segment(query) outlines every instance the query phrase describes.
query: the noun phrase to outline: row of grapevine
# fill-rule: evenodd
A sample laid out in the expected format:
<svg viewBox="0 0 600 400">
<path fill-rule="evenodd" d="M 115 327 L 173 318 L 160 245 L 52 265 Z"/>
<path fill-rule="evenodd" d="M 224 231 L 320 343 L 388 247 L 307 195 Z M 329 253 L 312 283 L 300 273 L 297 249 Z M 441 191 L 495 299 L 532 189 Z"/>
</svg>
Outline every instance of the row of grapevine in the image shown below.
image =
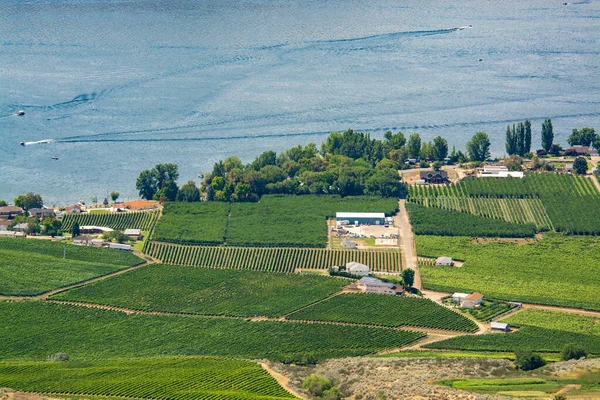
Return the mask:
<svg viewBox="0 0 600 400">
<path fill-rule="evenodd" d="M 552 224 L 540 199 L 536 198 L 525 199 L 515 198 L 489 198 L 444 196 L 432 197 L 423 196 L 419 195 L 410 197 L 411 202 L 428 207 L 433 207 L 469 213 L 474 215 L 496 219 L 501 219 L 507 222 L 523 224 L 530 223 L 534 223 L 539 231 L 546 231 L 552 229 Z"/>
<path fill-rule="evenodd" d="M 159 210 L 147 212 L 143 211 L 139 212 L 115 213 L 98 214 L 94 213 L 68 214 L 63 216 L 62 223 L 62 229 L 65 231 L 70 231 L 76 222 L 81 226 L 101 226 L 117 230 L 134 229 L 140 229 L 144 231 L 150 230 L 157 221 L 160 214 Z"/>
<path fill-rule="evenodd" d="M 400 252 L 396 250 L 356 250 L 301 248 L 262 248 L 178 245 L 152 241 L 148 243 L 147 254 L 168 264 L 258 270 L 277 272 L 293 272 L 297 269 L 327 269 L 333 266 L 341 266 L 353 261 L 369 265 L 373 270 L 383 272 L 401 272 L 401 261 Z"/>
</svg>

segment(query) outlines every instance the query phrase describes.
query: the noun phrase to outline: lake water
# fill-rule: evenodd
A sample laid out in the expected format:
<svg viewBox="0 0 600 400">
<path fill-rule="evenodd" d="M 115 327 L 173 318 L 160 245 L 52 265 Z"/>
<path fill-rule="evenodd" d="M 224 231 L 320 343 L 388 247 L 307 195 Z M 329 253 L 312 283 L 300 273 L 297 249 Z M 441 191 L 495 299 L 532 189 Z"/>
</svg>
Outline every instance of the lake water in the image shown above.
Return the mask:
<svg viewBox="0 0 600 400">
<path fill-rule="evenodd" d="M 108 191 L 118 190 L 124 199 L 136 198 L 135 180 L 140 171 L 165 161 L 179 164 L 182 182 L 196 178 L 198 172 L 211 170 L 214 161 L 235 154 L 247 162 L 266 149 L 282 150 L 300 143 L 321 142 L 329 132 L 354 128 L 380 138 L 387 129 L 421 133 L 427 141 L 440 134 L 460 149 L 477 130 L 491 135 L 493 154 L 503 155 L 506 124 L 529 119 L 533 120 L 534 146 L 538 147 L 542 119 L 553 119 L 557 141 L 565 144 L 571 128 L 589 126 L 600 128 L 600 9 L 598 2 L 526 1 L 486 2 L 482 1 L 300 0 L 172 0 L 154 1 L 80 0 L 44 1 L 0 0 L 0 199 L 12 200 L 19 192 L 41 192 L 48 205 L 104 197 Z M 21 147 L 18 142 L 54 139 L 53 143 Z M 18 118 L 14 113 L 22 109 L 26 114 Z"/>
</svg>

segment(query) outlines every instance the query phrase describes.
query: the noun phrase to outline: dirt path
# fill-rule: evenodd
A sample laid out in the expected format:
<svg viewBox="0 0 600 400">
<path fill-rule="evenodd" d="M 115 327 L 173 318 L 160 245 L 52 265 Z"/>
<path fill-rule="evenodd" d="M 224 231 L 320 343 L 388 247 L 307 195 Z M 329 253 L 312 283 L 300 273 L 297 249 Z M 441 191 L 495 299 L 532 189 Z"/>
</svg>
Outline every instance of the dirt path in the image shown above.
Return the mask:
<svg viewBox="0 0 600 400">
<path fill-rule="evenodd" d="M 270 374 L 281 386 L 291 394 L 301 399 L 307 399 L 307 397 L 292 388 L 289 384 L 290 379 L 287 377 L 271 368 L 266 362 L 260 362 L 260 364 L 264 370 Z"/>
<path fill-rule="evenodd" d="M 600 183 L 595 175 L 592 174 L 590 177 L 590 178 L 596 187 L 599 192 L 600 192 Z"/>
<path fill-rule="evenodd" d="M 403 267 L 412 268 L 415 272 L 414 287 L 420 290 L 422 289 L 422 283 L 416 255 L 416 247 L 414 237 L 407 210 L 406 209 L 406 200 L 399 200 L 399 211 L 394 220 L 395 226 L 399 228 L 400 236 L 400 240 L 399 242 L 401 250 L 402 262 Z"/>
</svg>

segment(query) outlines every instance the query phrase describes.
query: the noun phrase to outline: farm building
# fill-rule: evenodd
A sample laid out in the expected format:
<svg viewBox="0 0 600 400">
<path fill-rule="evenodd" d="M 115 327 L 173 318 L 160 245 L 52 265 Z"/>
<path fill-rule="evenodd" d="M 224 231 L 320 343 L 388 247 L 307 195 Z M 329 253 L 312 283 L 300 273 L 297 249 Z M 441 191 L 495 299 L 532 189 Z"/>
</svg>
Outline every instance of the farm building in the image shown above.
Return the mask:
<svg viewBox="0 0 600 400">
<path fill-rule="evenodd" d="M 571 156 L 582 156 L 584 155 L 597 156 L 599 155 L 598 150 L 592 150 L 587 146 L 575 145 L 570 148 L 565 149 L 565 154 Z"/>
<path fill-rule="evenodd" d="M 52 217 L 56 215 L 55 211 L 53 209 L 43 208 L 33 208 L 29 210 L 29 215 L 32 217 L 44 218 L 45 217 L 50 216 Z"/>
<path fill-rule="evenodd" d="M 359 276 L 368 276 L 370 273 L 370 268 L 366 265 L 356 262 L 350 262 L 346 264 L 346 271 L 351 274 Z"/>
<path fill-rule="evenodd" d="M 510 331 L 510 327 L 509 324 L 505 323 L 497 322 L 491 322 L 491 330 L 499 331 L 508 332 Z"/>
<path fill-rule="evenodd" d="M 352 238 L 344 238 L 342 241 L 342 248 L 347 249 L 355 249 L 357 248 L 356 241 Z"/>
<path fill-rule="evenodd" d="M 23 209 L 19 207 L 11 206 L 2 206 L 4 207 L 0 207 L 0 219 L 11 219 L 15 217 L 23 214 Z"/>
<path fill-rule="evenodd" d="M 469 294 L 463 293 L 454 293 L 452 296 L 453 301 L 460 304 L 468 295 Z"/>
<path fill-rule="evenodd" d="M 448 175 L 447 171 L 443 171 L 439 170 L 441 171 L 424 171 L 420 172 L 420 178 L 426 183 L 436 184 L 440 184 L 448 182 Z"/>
<path fill-rule="evenodd" d="M 124 202 L 123 205 L 124 207 L 131 210 L 139 210 L 137 211 L 146 210 L 150 210 L 155 209 L 159 206 L 157 201 L 135 200 L 136 201 Z"/>
<path fill-rule="evenodd" d="M 359 280 L 357 287 L 365 293 L 383 294 L 396 295 L 396 294 L 400 295 L 404 293 L 404 289 L 401 285 L 384 282 L 378 279 L 370 277 L 364 277 Z"/>
<path fill-rule="evenodd" d="M 0 229 L 0 237 L 24 237 L 26 236 L 24 232 L 6 231 L 1 231 Z"/>
<path fill-rule="evenodd" d="M 336 215 L 336 221 L 349 221 L 350 224 L 359 225 L 385 225 L 385 213 L 375 213 L 353 212 L 337 212 Z"/>
<path fill-rule="evenodd" d="M 92 245 L 92 241 L 96 238 L 89 236 L 78 236 L 74 238 L 73 239 L 73 245 L 82 246 L 88 246 Z"/>
<path fill-rule="evenodd" d="M 125 229 L 123 233 L 127 236 L 134 239 L 139 240 L 143 237 L 142 236 L 141 229 Z"/>
<path fill-rule="evenodd" d="M 479 293 L 475 292 L 474 292 L 465 297 L 462 302 L 461 307 L 463 308 L 472 309 L 477 307 L 482 304 L 483 299 L 483 295 Z"/>
<path fill-rule="evenodd" d="M 13 231 L 18 232 L 25 232 L 27 228 L 28 223 L 21 223 L 19 224 L 15 224 L 17 225 L 13 226 Z"/>
<path fill-rule="evenodd" d="M 109 248 L 119 250 L 132 251 L 132 246 L 127 244 L 111 243 L 109 243 L 108 246 Z"/>
<path fill-rule="evenodd" d="M 0 220 L 0 231 L 7 231 L 9 226 L 13 223 L 12 222 L 4 220 Z"/>
<path fill-rule="evenodd" d="M 78 214 L 82 212 L 82 206 L 78 204 L 74 205 L 65 207 L 64 212 L 66 214 Z"/>
<path fill-rule="evenodd" d="M 95 226 L 80 226 L 80 232 L 82 233 L 95 234 L 103 234 L 113 232 L 113 229 L 105 227 Z"/>
<path fill-rule="evenodd" d="M 454 264 L 453 259 L 450 257 L 438 257 L 436 260 L 435 264 L 439 266 L 453 266 Z"/>
<path fill-rule="evenodd" d="M 509 171 L 506 166 L 484 166 L 483 170 L 479 174 L 480 177 L 493 177 L 504 178 L 508 177 L 523 178 L 524 174 L 523 171 Z"/>
<path fill-rule="evenodd" d="M 568 163 L 564 165 L 564 171 L 567 173 L 573 173 L 574 170 L 573 163 Z"/>
</svg>

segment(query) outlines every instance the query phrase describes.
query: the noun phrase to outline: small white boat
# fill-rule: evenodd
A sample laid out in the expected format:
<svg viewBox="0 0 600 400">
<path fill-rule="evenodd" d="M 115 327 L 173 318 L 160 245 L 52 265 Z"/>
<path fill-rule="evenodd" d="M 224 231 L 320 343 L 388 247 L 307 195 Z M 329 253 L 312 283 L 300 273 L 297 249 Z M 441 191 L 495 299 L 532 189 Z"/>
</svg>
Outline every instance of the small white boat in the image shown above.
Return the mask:
<svg viewBox="0 0 600 400">
<path fill-rule="evenodd" d="M 23 140 L 21 143 L 20 141 L 20 145 L 25 146 L 25 142 Z"/>
<path fill-rule="evenodd" d="M 198 173 L 198 178 L 203 179 L 204 177 L 205 176 L 201 173 Z"/>
<path fill-rule="evenodd" d="M 56 160 L 60 159 L 56 156 L 52 156 L 51 159 Z"/>
<path fill-rule="evenodd" d="M 21 116 L 25 115 L 25 111 L 23 110 L 18 110 L 16 113 L 17 116 Z"/>
</svg>

